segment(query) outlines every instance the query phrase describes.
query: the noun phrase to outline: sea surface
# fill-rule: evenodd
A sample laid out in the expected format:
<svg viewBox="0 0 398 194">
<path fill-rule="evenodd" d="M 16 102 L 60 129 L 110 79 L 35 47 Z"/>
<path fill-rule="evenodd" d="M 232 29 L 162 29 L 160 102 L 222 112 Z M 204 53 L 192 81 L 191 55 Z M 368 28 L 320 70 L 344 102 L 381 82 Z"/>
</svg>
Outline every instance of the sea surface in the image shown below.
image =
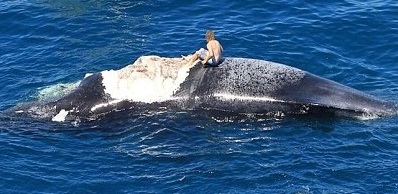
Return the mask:
<svg viewBox="0 0 398 194">
<path fill-rule="evenodd" d="M 143 55 L 157 55 L 165 57 L 178 57 L 205 46 L 204 33 L 211 28 L 225 49 L 225 56 L 261 59 L 286 64 L 357 89 L 387 101 L 398 103 L 398 0 L 340 0 L 334 1 L 282 0 L 264 1 L 252 0 L 238 1 L 216 0 L 156 0 L 136 1 L 114 0 L 1 0 L 0 5 L 0 148 L 0 193 L 398 193 L 398 116 L 369 119 L 331 118 L 298 116 L 234 119 L 216 119 L 202 111 L 167 111 L 136 114 L 128 112 L 93 121 L 72 123 L 4 114 L 6 110 L 21 103 L 35 101 L 46 95 L 56 95 L 56 88 L 66 87 L 82 80 L 85 74 L 124 67 Z"/>
</svg>

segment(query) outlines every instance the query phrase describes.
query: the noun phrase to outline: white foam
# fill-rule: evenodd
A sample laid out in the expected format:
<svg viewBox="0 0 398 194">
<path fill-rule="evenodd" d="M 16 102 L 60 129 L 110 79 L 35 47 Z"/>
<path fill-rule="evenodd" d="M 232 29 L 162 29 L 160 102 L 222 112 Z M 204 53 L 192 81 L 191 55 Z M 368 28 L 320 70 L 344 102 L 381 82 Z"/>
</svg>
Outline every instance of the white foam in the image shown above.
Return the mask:
<svg viewBox="0 0 398 194">
<path fill-rule="evenodd" d="M 39 101 L 48 101 L 56 99 L 66 95 L 67 94 L 73 90 L 79 85 L 80 81 L 79 82 L 62 84 L 57 84 L 44 87 L 39 89 L 39 90 L 37 93 L 37 97 Z"/>
<path fill-rule="evenodd" d="M 61 122 L 65 121 L 67 114 L 68 116 L 69 111 L 65 111 L 63 108 L 57 115 L 52 118 L 52 121 Z"/>
<path fill-rule="evenodd" d="M 96 105 L 90 109 L 92 110 L 90 111 L 95 111 L 97 109 L 102 107 L 106 107 L 110 105 L 116 104 L 122 101 L 123 100 L 115 100 L 105 103 L 103 103 Z"/>
<path fill-rule="evenodd" d="M 148 103 L 165 101 L 170 99 L 175 91 L 179 88 L 180 84 L 185 80 L 188 75 L 190 67 L 185 65 L 186 62 L 178 58 L 163 58 L 156 56 L 143 56 L 136 60 L 134 64 L 119 70 L 102 71 L 103 83 L 105 87 L 105 92 L 110 95 L 113 99 L 122 100 L 128 100 Z"/>
<path fill-rule="evenodd" d="M 216 97 L 218 97 L 227 100 L 243 100 L 248 101 L 246 100 L 254 101 L 258 101 L 275 102 L 284 102 L 280 100 L 279 100 L 264 96 L 265 97 L 260 97 L 246 96 L 242 96 L 230 94 L 224 93 L 217 93 L 213 95 Z"/>
</svg>

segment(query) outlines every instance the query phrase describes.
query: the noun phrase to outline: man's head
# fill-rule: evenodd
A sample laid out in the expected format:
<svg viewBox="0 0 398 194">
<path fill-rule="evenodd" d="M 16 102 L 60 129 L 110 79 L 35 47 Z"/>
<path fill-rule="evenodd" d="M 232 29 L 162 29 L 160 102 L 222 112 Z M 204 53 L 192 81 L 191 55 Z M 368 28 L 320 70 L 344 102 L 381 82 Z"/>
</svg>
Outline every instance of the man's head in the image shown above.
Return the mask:
<svg viewBox="0 0 398 194">
<path fill-rule="evenodd" d="M 205 37 L 207 42 L 212 41 L 210 40 L 215 40 L 215 36 L 213 31 L 209 30 L 207 30 L 206 33 Z"/>
</svg>

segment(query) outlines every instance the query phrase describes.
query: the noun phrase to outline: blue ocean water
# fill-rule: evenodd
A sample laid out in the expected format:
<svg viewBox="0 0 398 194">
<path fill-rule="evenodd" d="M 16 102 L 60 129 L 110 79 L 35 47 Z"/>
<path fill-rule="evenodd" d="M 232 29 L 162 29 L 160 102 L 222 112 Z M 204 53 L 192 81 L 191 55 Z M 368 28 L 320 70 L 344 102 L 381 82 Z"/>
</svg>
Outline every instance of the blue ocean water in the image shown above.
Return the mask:
<svg viewBox="0 0 398 194">
<path fill-rule="evenodd" d="M 204 112 L 184 112 L 166 111 L 140 114 L 128 113 L 113 115 L 100 120 L 80 123 L 58 123 L 40 119 L 0 115 L 0 186 L 4 193 L 372 193 L 398 193 L 398 120 L 396 116 L 367 120 L 331 118 L 291 117 L 218 121 Z M 162 0 L 132 1 L 114 0 L 110 1 L 48 0 L 17 1 L 3 0 L 0 4 L 0 75 L 1 79 L 0 110 L 5 110 L 20 103 L 37 100 L 44 88 L 62 84 L 77 83 L 86 73 L 122 68 L 142 55 L 155 55 L 174 57 L 189 53 L 205 45 L 204 34 L 207 29 L 213 29 L 225 49 L 226 56 L 262 59 L 290 65 L 349 86 L 394 103 L 398 103 L 398 14 L 398 3 L 394 1 L 370 0 L 366 2 L 355 0 L 313 2 L 280 0 L 268 2 L 254 1 L 199 0 L 195 1 Z"/>
</svg>

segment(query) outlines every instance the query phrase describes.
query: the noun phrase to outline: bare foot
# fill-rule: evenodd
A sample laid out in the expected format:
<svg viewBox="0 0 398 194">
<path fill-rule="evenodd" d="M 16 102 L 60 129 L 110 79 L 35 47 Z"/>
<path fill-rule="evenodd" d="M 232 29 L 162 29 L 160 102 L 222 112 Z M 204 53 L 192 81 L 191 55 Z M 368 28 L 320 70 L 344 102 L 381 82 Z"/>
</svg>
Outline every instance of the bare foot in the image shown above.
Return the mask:
<svg viewBox="0 0 398 194">
<path fill-rule="evenodd" d="M 181 55 L 182 59 L 187 61 L 191 61 L 190 60 L 192 56 L 193 55 L 189 55 L 187 56 Z"/>
</svg>

